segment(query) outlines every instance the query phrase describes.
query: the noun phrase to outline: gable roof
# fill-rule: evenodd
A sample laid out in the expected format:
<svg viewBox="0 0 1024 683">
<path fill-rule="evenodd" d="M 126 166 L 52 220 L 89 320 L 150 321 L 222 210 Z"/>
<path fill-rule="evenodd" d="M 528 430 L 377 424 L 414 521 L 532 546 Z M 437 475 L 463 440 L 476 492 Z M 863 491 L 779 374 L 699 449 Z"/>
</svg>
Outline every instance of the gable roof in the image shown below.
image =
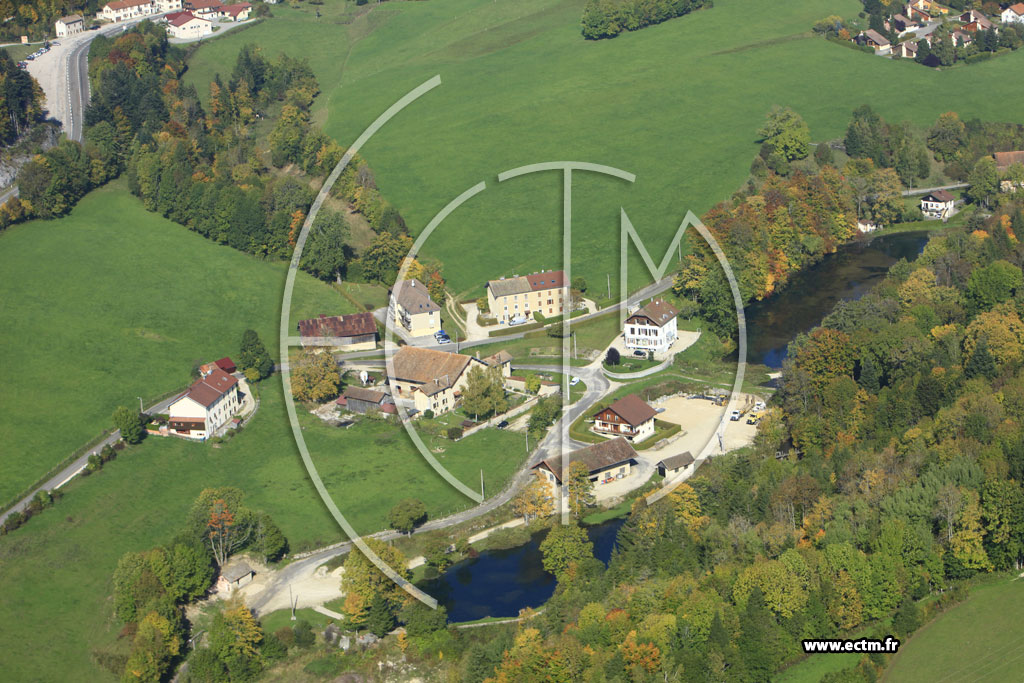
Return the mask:
<svg viewBox="0 0 1024 683">
<path fill-rule="evenodd" d="M 214 362 L 217 366 L 222 370 L 228 373 L 234 372 L 237 368 L 235 363 L 228 357 L 224 357 Z"/>
<path fill-rule="evenodd" d="M 439 388 L 444 388 L 455 383 L 473 359 L 466 355 L 425 348 L 403 346 L 393 355 L 394 379 L 409 381 L 425 385 L 438 380 Z"/>
<path fill-rule="evenodd" d="M 888 40 L 883 36 L 873 29 L 868 29 L 862 33 L 868 38 L 877 44 L 881 47 L 884 47 L 890 44 Z"/>
<path fill-rule="evenodd" d="M 690 452 L 688 451 L 663 459 L 657 465 L 668 469 L 674 469 L 682 467 L 686 467 L 694 463 L 695 460 Z"/>
<path fill-rule="evenodd" d="M 344 391 L 342 396 L 346 401 L 350 398 L 371 403 L 381 404 L 386 398 L 387 394 L 377 391 L 356 386 L 347 386 Z"/>
<path fill-rule="evenodd" d="M 907 17 L 902 14 L 898 13 L 893 15 L 892 20 L 905 24 L 910 24 L 915 23 Z"/>
<path fill-rule="evenodd" d="M 187 397 L 205 407 L 209 407 L 236 385 L 239 381 L 216 366 L 207 375 L 195 381 L 189 388 L 182 397 Z"/>
<path fill-rule="evenodd" d="M 496 353 L 483 359 L 483 362 L 489 366 L 500 366 L 512 361 L 512 357 L 510 353 L 505 350 L 501 350 Z"/>
<path fill-rule="evenodd" d="M 487 285 L 494 297 L 498 297 L 526 293 L 531 291 L 529 281 L 524 277 L 514 277 L 488 281 Z"/>
<path fill-rule="evenodd" d="M 243 562 L 225 568 L 220 575 L 232 583 L 248 575 L 256 573 L 255 572 L 248 563 L 243 561 Z"/>
<path fill-rule="evenodd" d="M 1011 151 L 1007 152 L 998 152 L 993 155 L 998 169 L 1001 172 L 1006 171 L 1009 167 L 1015 163 L 1024 164 L 1024 151 Z M 1024 2 L 1020 5 L 1024 10 Z"/>
<path fill-rule="evenodd" d="M 250 3 L 244 2 L 246 3 L 238 3 L 221 7 L 220 11 L 231 16 L 236 16 L 242 12 L 249 9 L 252 7 Z"/>
<path fill-rule="evenodd" d="M 565 275 L 563 270 L 557 271 L 544 271 L 527 275 L 488 281 L 487 286 L 495 297 L 505 296 L 565 287 Z"/>
<path fill-rule="evenodd" d="M 186 0 L 185 6 L 195 10 L 206 9 L 216 10 L 221 8 L 221 3 L 217 0 Z"/>
<path fill-rule="evenodd" d="M 152 4 L 152 0 L 113 0 L 104 5 L 104 9 L 109 8 L 113 10 L 120 10 L 132 7 Z"/>
<path fill-rule="evenodd" d="M 190 12 L 180 12 L 166 15 L 167 23 L 173 26 L 178 27 L 184 25 L 193 20 L 207 21 L 209 20 L 199 17 L 197 17 Z"/>
<path fill-rule="evenodd" d="M 441 310 L 440 306 L 432 300 L 426 287 L 416 278 L 398 284 L 392 292 L 398 304 L 411 314 L 427 313 Z"/>
<path fill-rule="evenodd" d="M 61 18 L 57 20 L 66 25 L 79 22 L 84 22 L 83 17 L 77 14 L 73 14 Z"/>
<path fill-rule="evenodd" d="M 925 196 L 922 201 L 928 200 L 930 197 L 935 201 L 944 203 L 955 200 L 955 197 L 947 191 L 943 190 L 937 190 Z"/>
<path fill-rule="evenodd" d="M 347 337 L 371 334 L 376 334 L 376 323 L 372 313 L 367 312 L 338 316 L 328 316 L 322 315 L 314 319 L 300 321 L 298 325 L 301 337 Z"/>
<path fill-rule="evenodd" d="M 650 320 L 654 324 L 660 328 L 678 316 L 678 311 L 673 307 L 662 299 L 655 299 L 642 308 L 630 315 L 629 318 L 638 317 L 644 317 Z"/>
<path fill-rule="evenodd" d="M 563 270 L 549 271 L 539 273 L 535 273 L 525 276 L 532 291 L 536 291 L 563 287 L 565 284 L 565 275 Z"/>
<path fill-rule="evenodd" d="M 570 463 L 580 461 L 586 464 L 591 473 L 634 460 L 637 454 L 631 445 L 622 436 L 618 438 L 574 451 L 570 455 Z M 561 483 L 562 465 L 562 459 L 560 454 L 545 459 L 535 465 L 531 469 L 544 466 L 555 475 L 557 481 Z"/>
<path fill-rule="evenodd" d="M 603 410 L 610 410 L 631 426 L 636 427 L 651 419 L 658 413 L 635 394 L 629 394 L 619 399 Z"/>
<path fill-rule="evenodd" d="M 1019 16 L 1024 16 L 1024 2 L 1020 3 L 1017 3 L 1006 8 Z"/>
</svg>

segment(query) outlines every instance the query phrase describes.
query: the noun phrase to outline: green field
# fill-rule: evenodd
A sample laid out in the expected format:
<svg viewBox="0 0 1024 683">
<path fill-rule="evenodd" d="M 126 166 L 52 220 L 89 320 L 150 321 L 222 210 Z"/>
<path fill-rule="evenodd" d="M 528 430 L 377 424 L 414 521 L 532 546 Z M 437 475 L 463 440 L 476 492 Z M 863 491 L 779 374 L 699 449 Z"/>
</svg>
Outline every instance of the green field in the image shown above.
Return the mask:
<svg viewBox="0 0 1024 683">
<path fill-rule="evenodd" d="M 273 6 L 273 18 L 237 36 L 227 36 L 197 50 L 187 77 L 204 93 L 215 69 L 227 73 L 241 44 L 255 41 L 272 53 L 306 54 L 324 90 L 315 107 L 328 132 L 345 146 L 399 97 L 437 73 L 444 82 L 384 127 L 363 150 L 383 191 L 417 232 L 453 197 L 484 179 L 490 187 L 451 216 L 427 243 L 426 250 L 446 262 L 445 275 L 454 292 L 480 291 L 484 280 L 506 274 L 560 266 L 561 182 L 554 172 L 496 184 L 496 172 L 538 161 L 573 159 L 608 164 L 637 173 L 636 184 L 579 173 L 573 191 L 574 267 L 596 287 L 617 278 L 619 206 L 624 207 L 657 260 L 688 208 L 699 214 L 730 195 L 744 179 L 757 147 L 755 132 L 772 104 L 792 106 L 808 121 L 815 141 L 841 137 L 853 109 L 868 101 L 886 119 L 930 125 L 941 112 L 956 108 L 964 118 L 1017 121 L 1024 106 L 1024 89 L 1007 88 L 1024 66 L 1024 51 L 950 71 L 934 71 L 908 61 L 893 61 L 842 48 L 810 34 L 812 22 L 834 13 L 852 17 L 863 8 L 857 0 L 795 0 L 752 13 L 748 2 L 721 0 L 712 8 L 609 40 L 587 43 L 578 33 L 582 0 L 433 0 L 425 2 L 371 4 L 357 17 L 349 4 L 324 5 L 317 21 L 312 7 Z M 637 261 L 630 268 L 633 286 L 646 278 Z"/>
<path fill-rule="evenodd" d="M 108 426 L 116 405 L 138 405 L 138 396 L 147 401 L 187 385 L 192 364 L 235 354 L 244 329 L 256 329 L 275 358 L 277 354 L 280 310 L 285 272 L 285 264 L 263 262 L 230 248 L 216 244 L 148 211 L 117 182 L 87 195 L 68 217 L 52 221 L 32 221 L 0 233 L 0 318 L 0 342 L 5 354 L 0 370 L 4 409 L 0 412 L 0 442 L 4 443 L 0 484 L 0 503 L 7 501 Z M 302 273 L 297 280 L 294 317 L 353 312 L 356 306 L 336 291 Z"/>
<path fill-rule="evenodd" d="M 1020 682 L 1024 656 L 1024 633 L 1021 629 L 1020 615 L 1024 609 L 1024 583 L 1018 580 L 1006 580 L 974 588 L 969 598 L 917 632 L 910 640 L 902 644 L 899 654 L 893 660 L 883 680 L 895 683 L 973 681 L 989 683 Z"/>
<path fill-rule="evenodd" d="M 90 651 L 113 643 L 120 628 L 110 615 L 110 576 L 121 554 L 168 541 L 181 526 L 191 502 L 205 486 L 234 485 L 246 491 L 248 504 L 271 514 L 288 537 L 293 551 L 336 542 L 344 537 L 320 501 L 297 454 L 284 410 L 280 381 L 273 379 L 261 385 L 261 410 L 247 429 L 220 447 L 155 436 L 125 452 L 98 473 L 68 485 L 64 500 L 0 541 L 0 613 L 0 642 L 5 680 L 96 680 L 99 673 L 90 660 Z M 309 415 L 300 418 L 320 473 L 342 511 L 361 533 L 385 528 L 384 517 L 389 507 L 403 497 L 416 496 L 426 503 L 431 517 L 471 504 L 430 469 L 397 426 L 365 422 L 346 430 L 328 427 Z M 496 494 L 522 461 L 521 435 L 489 429 L 449 446 L 439 460 L 472 488 L 477 487 L 482 466 L 489 491 Z"/>
</svg>

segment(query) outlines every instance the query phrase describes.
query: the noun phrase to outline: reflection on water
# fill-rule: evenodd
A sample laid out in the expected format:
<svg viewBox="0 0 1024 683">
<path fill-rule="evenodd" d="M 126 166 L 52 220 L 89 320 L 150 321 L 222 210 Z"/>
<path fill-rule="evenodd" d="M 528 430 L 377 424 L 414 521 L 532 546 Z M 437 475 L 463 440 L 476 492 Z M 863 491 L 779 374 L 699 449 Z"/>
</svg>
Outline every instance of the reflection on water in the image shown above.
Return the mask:
<svg viewBox="0 0 1024 683">
<path fill-rule="evenodd" d="M 467 621 L 488 617 L 515 617 L 523 607 L 538 607 L 550 598 L 556 586 L 554 577 L 544 571 L 539 546 L 546 532 L 533 535 L 527 544 L 514 548 L 481 552 L 477 558 L 460 562 L 436 579 L 422 582 L 418 585 L 447 608 L 449 620 L 455 622 Z M 603 562 L 608 563 L 615 544 L 615 536 L 625 519 L 620 518 L 586 528 L 594 546 L 594 555 Z"/>
<path fill-rule="evenodd" d="M 750 304 L 745 310 L 748 329 L 748 360 L 773 368 L 780 368 L 787 352 L 787 346 L 798 334 L 812 329 L 842 300 L 858 299 L 870 290 L 887 272 L 894 263 L 903 258 L 913 260 L 921 253 L 928 239 L 927 232 L 907 232 L 879 236 L 868 242 L 856 242 L 842 247 L 834 254 L 829 255 L 816 265 L 794 277 L 783 291 L 763 301 Z"/>
</svg>

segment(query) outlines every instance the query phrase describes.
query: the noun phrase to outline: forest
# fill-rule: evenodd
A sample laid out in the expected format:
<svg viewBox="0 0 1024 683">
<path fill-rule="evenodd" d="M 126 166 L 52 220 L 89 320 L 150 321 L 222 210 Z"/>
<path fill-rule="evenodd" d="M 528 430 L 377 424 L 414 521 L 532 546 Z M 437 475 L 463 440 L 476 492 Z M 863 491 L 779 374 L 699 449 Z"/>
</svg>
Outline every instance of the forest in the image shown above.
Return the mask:
<svg viewBox="0 0 1024 683">
<path fill-rule="evenodd" d="M 582 15 L 582 35 L 589 40 L 612 38 L 624 31 L 633 31 L 685 15 L 700 8 L 713 6 L 713 0 L 588 0 Z"/>
<path fill-rule="evenodd" d="M 0 18 L 6 19 L 0 26 L 0 38 L 4 42 L 18 41 L 22 35 L 27 35 L 33 41 L 41 40 L 47 36 L 52 36 L 55 19 L 75 13 L 94 15 L 104 4 L 106 0 L 87 0 L 83 1 L 67 0 L 0 0 Z"/>
</svg>

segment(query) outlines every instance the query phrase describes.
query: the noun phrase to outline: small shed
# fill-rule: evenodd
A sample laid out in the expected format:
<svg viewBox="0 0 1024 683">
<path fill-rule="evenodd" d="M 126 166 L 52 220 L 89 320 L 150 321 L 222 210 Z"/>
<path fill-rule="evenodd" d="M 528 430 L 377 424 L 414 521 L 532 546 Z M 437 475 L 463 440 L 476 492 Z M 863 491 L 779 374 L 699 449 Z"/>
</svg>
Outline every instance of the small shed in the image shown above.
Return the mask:
<svg viewBox="0 0 1024 683">
<path fill-rule="evenodd" d="M 244 561 L 225 567 L 222 571 L 217 583 L 218 590 L 223 590 L 230 591 L 246 585 L 251 582 L 256 573 L 247 562 Z"/>
<path fill-rule="evenodd" d="M 237 370 L 236 364 L 229 357 L 225 357 L 215 361 L 216 365 L 225 372 L 231 374 L 235 373 Z"/>
<path fill-rule="evenodd" d="M 657 470 L 660 475 L 667 478 L 673 477 L 693 465 L 695 461 L 691 453 L 688 451 L 664 459 L 657 463 Z"/>
</svg>

